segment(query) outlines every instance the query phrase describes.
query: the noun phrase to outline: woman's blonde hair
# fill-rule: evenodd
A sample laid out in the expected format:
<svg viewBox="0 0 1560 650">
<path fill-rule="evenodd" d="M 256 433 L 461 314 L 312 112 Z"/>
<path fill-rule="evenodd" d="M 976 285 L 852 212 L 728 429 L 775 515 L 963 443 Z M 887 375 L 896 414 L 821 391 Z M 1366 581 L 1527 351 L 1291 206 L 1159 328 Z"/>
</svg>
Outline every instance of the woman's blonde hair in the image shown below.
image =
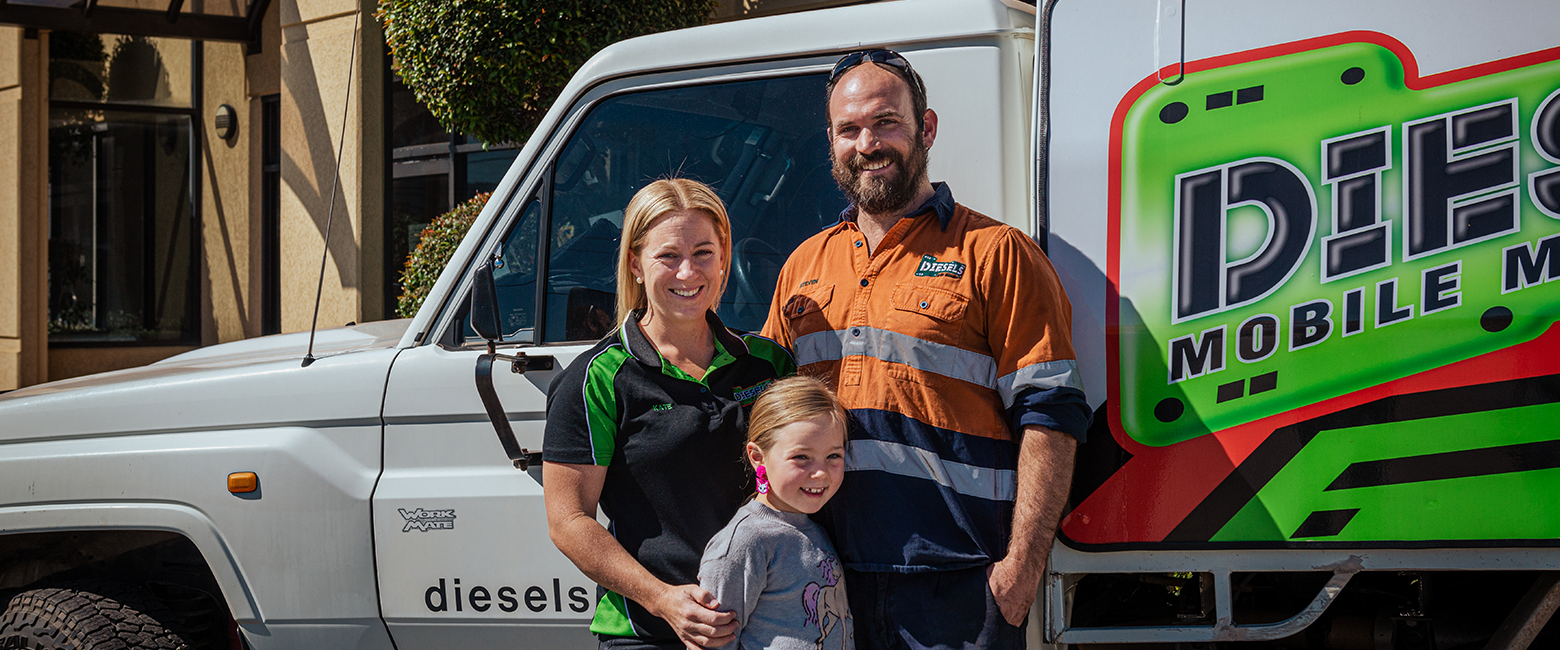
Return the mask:
<svg viewBox="0 0 1560 650">
<path fill-rule="evenodd" d="M 730 223 L 724 204 L 712 189 L 700 182 L 682 178 L 656 180 L 638 191 L 625 208 L 623 229 L 619 254 L 617 280 L 617 319 L 619 323 L 625 322 L 632 311 L 648 307 L 643 285 L 636 282 L 631 270 L 630 260 L 642 250 L 647 232 L 661 216 L 674 211 L 694 211 L 706 215 L 714 226 L 722 253 L 722 266 L 720 279 L 714 295 L 714 305 L 718 306 L 729 275 L 732 248 Z"/>
<path fill-rule="evenodd" d="M 757 399 L 750 415 L 747 440 L 766 454 L 775 443 L 776 432 L 787 425 L 808 420 L 823 414 L 830 415 L 843 432 L 847 421 L 846 411 L 835 393 L 822 381 L 808 376 L 794 376 L 774 381 Z"/>
</svg>

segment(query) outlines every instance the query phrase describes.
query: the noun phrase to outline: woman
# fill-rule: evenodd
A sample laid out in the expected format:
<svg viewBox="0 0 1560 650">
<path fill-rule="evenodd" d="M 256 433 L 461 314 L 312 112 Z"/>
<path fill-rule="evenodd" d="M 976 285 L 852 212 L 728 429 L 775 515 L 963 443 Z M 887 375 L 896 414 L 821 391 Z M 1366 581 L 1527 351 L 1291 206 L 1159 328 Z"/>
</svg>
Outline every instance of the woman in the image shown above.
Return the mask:
<svg viewBox="0 0 1560 650">
<path fill-rule="evenodd" d="M 714 312 L 725 286 L 731 251 L 730 224 L 720 199 L 704 184 L 684 179 L 658 180 L 636 193 L 625 210 L 618 268 L 618 327 L 581 356 L 551 384 L 544 450 L 543 480 L 551 539 L 585 574 L 604 588 L 591 628 L 604 648 L 684 648 L 686 643 L 713 647 L 733 640 L 732 615 L 696 584 L 698 565 L 707 541 L 727 523 L 753 488 L 742 462 L 748 406 L 774 379 L 795 372 L 789 353 L 770 340 L 725 329 Z M 612 521 L 610 532 L 595 520 L 598 504 Z"/>
</svg>

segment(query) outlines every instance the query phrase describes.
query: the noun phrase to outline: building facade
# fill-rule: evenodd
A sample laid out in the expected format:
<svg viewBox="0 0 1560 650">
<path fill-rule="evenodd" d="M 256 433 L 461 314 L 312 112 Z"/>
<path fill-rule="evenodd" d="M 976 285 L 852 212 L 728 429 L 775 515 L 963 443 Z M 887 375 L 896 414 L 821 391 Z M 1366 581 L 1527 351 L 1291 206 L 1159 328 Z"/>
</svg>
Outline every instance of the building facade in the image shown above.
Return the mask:
<svg viewBox="0 0 1560 650">
<path fill-rule="evenodd" d="M 486 144 L 446 132 L 395 77 L 375 12 L 377 0 L 11 0 L 0 3 L 0 390 L 150 363 L 204 345 L 309 328 L 319 290 L 319 325 L 326 327 L 395 317 L 399 272 L 423 225 L 460 202 L 496 186 L 519 149 Z M 729 20 L 846 3 L 725 0 L 712 20 Z"/>
</svg>

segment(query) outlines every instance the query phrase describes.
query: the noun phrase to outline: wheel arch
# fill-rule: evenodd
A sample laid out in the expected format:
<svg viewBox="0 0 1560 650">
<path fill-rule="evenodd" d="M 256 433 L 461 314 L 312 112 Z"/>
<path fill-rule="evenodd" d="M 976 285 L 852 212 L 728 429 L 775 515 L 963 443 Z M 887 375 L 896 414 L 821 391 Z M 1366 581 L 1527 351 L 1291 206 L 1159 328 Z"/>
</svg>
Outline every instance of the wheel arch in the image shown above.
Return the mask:
<svg viewBox="0 0 1560 650">
<path fill-rule="evenodd" d="M 38 559 L 0 560 L 0 590 L 22 586 L 39 578 L 84 566 L 114 553 L 126 553 L 180 536 L 194 546 L 230 610 L 232 616 L 238 623 L 257 623 L 264 620 L 258 603 L 230 546 L 212 521 L 199 511 L 184 504 L 150 502 L 104 502 L 96 503 L 40 504 L 0 508 L 0 558 L 11 558 L 17 555 L 6 551 L 33 545 L 62 533 L 75 533 L 77 538 L 60 537 L 58 542 L 69 545 L 60 550 L 80 552 L 49 554 L 50 566 L 25 566 Z"/>
</svg>

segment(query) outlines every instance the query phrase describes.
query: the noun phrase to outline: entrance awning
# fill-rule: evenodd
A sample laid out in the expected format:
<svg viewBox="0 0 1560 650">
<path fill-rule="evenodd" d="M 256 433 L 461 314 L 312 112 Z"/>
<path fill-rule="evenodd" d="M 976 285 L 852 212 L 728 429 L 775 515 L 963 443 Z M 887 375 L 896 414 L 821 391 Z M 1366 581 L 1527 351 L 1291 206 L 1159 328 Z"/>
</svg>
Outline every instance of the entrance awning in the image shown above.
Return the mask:
<svg viewBox="0 0 1560 650">
<path fill-rule="evenodd" d="M 121 34 L 133 36 L 167 37 L 197 40 L 248 43 L 250 53 L 257 52 L 260 44 L 261 20 L 271 0 L 196 0 L 202 11 L 191 10 L 185 0 L 0 0 L 0 24 L 52 30 Z"/>
</svg>

